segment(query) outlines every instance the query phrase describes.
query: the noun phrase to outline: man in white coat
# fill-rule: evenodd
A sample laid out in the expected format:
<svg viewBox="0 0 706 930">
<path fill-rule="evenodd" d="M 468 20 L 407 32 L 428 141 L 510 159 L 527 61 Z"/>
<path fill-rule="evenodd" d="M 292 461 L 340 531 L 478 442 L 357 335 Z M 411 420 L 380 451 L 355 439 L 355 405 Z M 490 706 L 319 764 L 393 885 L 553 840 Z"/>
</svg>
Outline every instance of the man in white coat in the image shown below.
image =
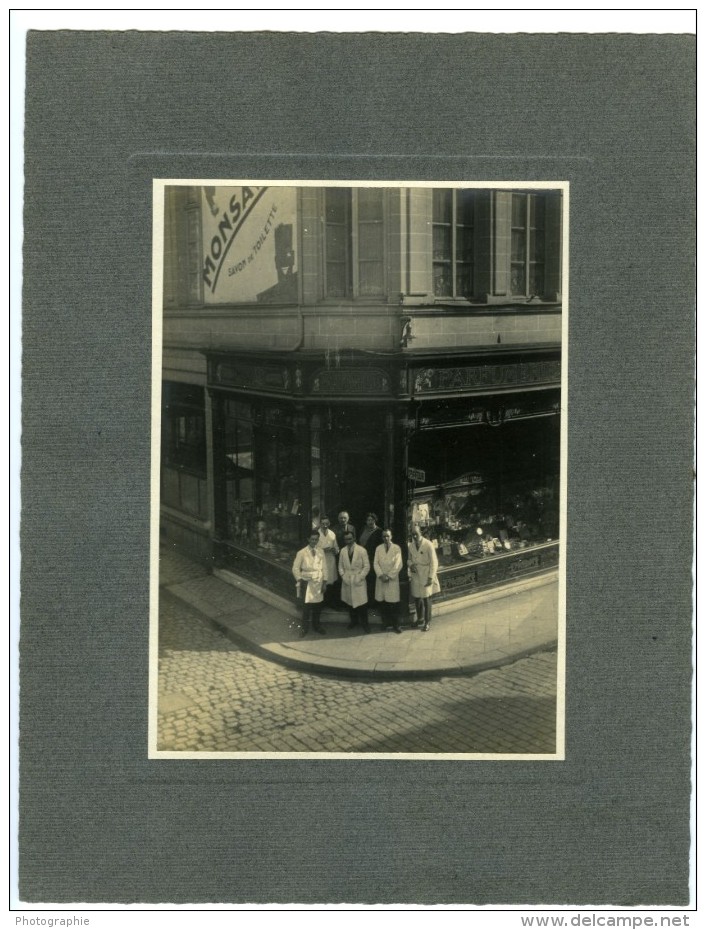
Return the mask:
<svg viewBox="0 0 706 930">
<path fill-rule="evenodd" d="M 352 629 L 360 624 L 366 633 L 370 632 L 368 617 L 368 600 L 366 578 L 370 571 L 370 564 L 368 555 L 365 548 L 356 544 L 354 533 L 348 528 L 344 534 L 343 539 L 344 545 L 341 550 L 339 560 L 339 573 L 342 579 L 341 598 L 344 603 L 348 605 L 350 621 L 347 629 Z"/>
<path fill-rule="evenodd" d="M 334 531 L 330 527 L 330 521 L 327 515 L 321 515 L 318 531 L 319 535 L 318 548 L 323 552 L 326 564 L 328 579 L 328 584 L 324 596 L 324 602 L 330 606 L 335 606 L 335 584 L 340 581 L 337 569 L 337 560 L 339 549 Z"/>
<path fill-rule="evenodd" d="M 397 634 L 402 633 L 399 616 L 400 593 L 399 576 L 403 565 L 401 548 L 393 542 L 391 530 L 386 528 L 382 532 L 382 544 L 376 548 L 374 558 L 374 572 L 376 576 L 375 599 L 381 604 L 382 624 L 383 630 L 392 627 Z"/>
<path fill-rule="evenodd" d="M 438 566 L 438 560 L 434 546 L 428 539 L 424 538 L 419 527 L 415 525 L 412 532 L 412 541 L 408 549 L 408 566 L 411 594 L 415 601 L 416 620 L 412 625 L 417 628 L 423 620 L 422 631 L 429 631 L 432 614 L 432 595 L 441 591 L 437 576 Z"/>
<path fill-rule="evenodd" d="M 307 636 L 311 622 L 315 631 L 324 635 L 326 631 L 321 624 L 321 614 L 323 606 L 324 593 L 329 579 L 325 555 L 318 546 L 320 537 L 318 530 L 311 530 L 308 545 L 297 553 L 292 569 L 296 584 L 298 597 L 303 600 L 302 615 L 301 637 Z"/>
</svg>

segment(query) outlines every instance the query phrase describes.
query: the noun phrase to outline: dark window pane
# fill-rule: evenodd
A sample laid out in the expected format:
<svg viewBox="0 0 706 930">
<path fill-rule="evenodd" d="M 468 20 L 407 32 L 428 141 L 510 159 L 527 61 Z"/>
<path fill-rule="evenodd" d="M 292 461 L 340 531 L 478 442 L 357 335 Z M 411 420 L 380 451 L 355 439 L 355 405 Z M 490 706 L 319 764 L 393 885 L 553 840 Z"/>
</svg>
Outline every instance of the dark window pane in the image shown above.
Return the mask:
<svg viewBox="0 0 706 930">
<path fill-rule="evenodd" d="M 512 194 L 512 227 L 524 227 L 526 224 L 526 195 L 522 194 Z"/>
<path fill-rule="evenodd" d="M 165 464 L 170 464 L 200 472 L 205 471 L 206 461 L 204 388 L 172 382 L 165 382 L 163 393 L 163 455 Z"/>
<path fill-rule="evenodd" d="M 337 226 L 328 226 L 326 233 L 326 252 L 328 261 L 345 261 L 346 255 L 346 248 L 347 238 L 345 229 Z"/>
<path fill-rule="evenodd" d="M 526 291 L 525 274 L 525 264 L 513 264 L 511 271 L 511 291 L 512 295 L 525 295 Z"/>
<path fill-rule="evenodd" d="M 229 417 L 226 417 L 225 422 L 224 435 L 225 447 L 226 453 L 233 452 L 237 449 L 237 422 Z"/>
<path fill-rule="evenodd" d="M 383 217 L 383 189 L 379 188 L 363 188 L 358 191 L 358 217 L 360 221 L 369 221 L 373 220 L 382 221 Z"/>
<path fill-rule="evenodd" d="M 433 226 L 433 260 L 451 260 L 451 228 L 443 226 Z"/>
<path fill-rule="evenodd" d="M 433 266 L 434 286 L 434 292 L 435 296 L 450 296 L 452 292 L 452 288 L 451 269 L 449 264 L 436 264 Z"/>
<path fill-rule="evenodd" d="M 541 296 L 544 294 L 544 266 L 541 264 L 535 264 L 530 266 L 530 291 L 532 295 Z"/>
<path fill-rule="evenodd" d="M 252 423 L 248 421 L 238 421 L 238 440 L 242 447 L 250 447 L 252 443 L 253 430 L 252 429 Z"/>
<path fill-rule="evenodd" d="M 526 235 L 524 231 L 512 229 L 512 250 L 511 257 L 513 262 L 523 262 L 526 257 Z"/>
<path fill-rule="evenodd" d="M 474 224 L 474 213 L 475 191 L 471 190 L 460 190 L 456 192 L 457 204 L 457 215 L 456 219 L 458 225 L 471 226 Z"/>
<path fill-rule="evenodd" d="M 530 225 L 538 229 L 544 229 L 545 207 L 545 199 L 543 195 L 532 195 L 531 200 Z"/>
<path fill-rule="evenodd" d="M 451 223 L 452 219 L 452 190 L 445 190 L 435 189 L 433 192 L 433 222 L 438 223 Z"/>
<path fill-rule="evenodd" d="M 545 254 L 545 231 L 541 230 L 530 230 L 530 255 L 532 259 L 540 262 L 544 260 Z"/>
<path fill-rule="evenodd" d="M 457 260 L 462 261 L 472 262 L 473 258 L 473 244 L 474 240 L 472 228 L 464 227 L 457 227 L 456 234 L 456 256 Z"/>
<path fill-rule="evenodd" d="M 458 262 L 456 268 L 456 296 L 468 297 L 472 296 L 473 291 L 472 284 L 472 266 L 468 264 Z"/>
<path fill-rule="evenodd" d="M 249 420 L 252 418 L 252 410 L 250 404 L 235 400 L 227 399 L 225 402 L 225 406 L 226 416 L 240 419 L 241 418 Z"/>
<path fill-rule="evenodd" d="M 326 220 L 330 223 L 337 223 L 342 224 L 346 222 L 346 209 L 349 199 L 350 193 L 348 189 L 344 188 L 328 188 L 325 193 L 326 207 Z"/>
</svg>

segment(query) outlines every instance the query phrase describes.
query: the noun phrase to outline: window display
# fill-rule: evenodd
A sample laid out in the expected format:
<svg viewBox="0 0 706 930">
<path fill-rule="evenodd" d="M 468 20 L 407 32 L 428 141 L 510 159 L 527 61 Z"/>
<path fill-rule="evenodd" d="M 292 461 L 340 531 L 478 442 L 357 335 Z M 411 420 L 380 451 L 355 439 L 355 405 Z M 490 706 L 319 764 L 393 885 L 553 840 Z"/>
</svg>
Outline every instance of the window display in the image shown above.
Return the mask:
<svg viewBox="0 0 706 930">
<path fill-rule="evenodd" d="M 289 562 L 299 543 L 301 515 L 301 502 L 297 469 L 298 449 L 294 431 L 284 415 L 276 408 L 261 410 L 242 402 L 227 400 L 225 404 L 225 437 L 227 536 L 229 540 L 260 555 L 284 564 Z"/>
<path fill-rule="evenodd" d="M 559 529 L 559 438 L 556 417 L 538 417 L 496 428 L 489 426 L 461 427 L 446 433 L 447 440 L 441 445 L 434 430 L 423 431 L 412 441 L 411 458 L 425 476 L 426 484 L 413 492 L 409 514 L 409 529 L 416 523 L 436 547 L 441 568 L 521 550 L 557 540 Z"/>
<path fill-rule="evenodd" d="M 495 506 L 496 493 L 480 475 L 462 476 L 454 482 L 440 488 L 422 488 L 415 495 L 412 503 L 410 525 L 418 524 L 426 537 L 434 543 L 441 567 L 454 565 L 471 560 L 522 549 L 541 543 L 555 541 L 558 534 L 558 481 L 552 486 L 535 487 L 505 486 L 500 506 Z"/>
</svg>

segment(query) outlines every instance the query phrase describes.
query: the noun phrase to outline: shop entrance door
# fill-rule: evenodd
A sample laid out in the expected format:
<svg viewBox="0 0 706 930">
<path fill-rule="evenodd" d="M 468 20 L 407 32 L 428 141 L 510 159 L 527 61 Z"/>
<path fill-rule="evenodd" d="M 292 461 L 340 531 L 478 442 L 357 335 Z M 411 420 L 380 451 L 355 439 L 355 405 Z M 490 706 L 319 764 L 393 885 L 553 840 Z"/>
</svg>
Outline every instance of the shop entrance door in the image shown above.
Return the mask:
<svg viewBox="0 0 706 930">
<path fill-rule="evenodd" d="M 334 525 L 341 510 L 349 512 L 351 522 L 359 533 L 365 524 L 365 515 L 371 511 L 377 514 L 380 524 L 384 524 L 385 482 L 385 452 L 387 445 L 382 416 L 376 413 L 370 414 L 347 412 L 342 414 L 322 438 L 323 473 L 322 478 L 324 506 Z"/>
</svg>

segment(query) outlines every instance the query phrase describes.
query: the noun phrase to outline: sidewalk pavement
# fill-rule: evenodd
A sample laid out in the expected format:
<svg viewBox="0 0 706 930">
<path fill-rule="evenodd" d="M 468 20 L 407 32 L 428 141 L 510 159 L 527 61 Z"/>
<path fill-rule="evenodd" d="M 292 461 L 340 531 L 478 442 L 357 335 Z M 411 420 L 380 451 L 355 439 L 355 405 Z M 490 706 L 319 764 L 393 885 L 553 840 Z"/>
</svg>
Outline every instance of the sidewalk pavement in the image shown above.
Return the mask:
<svg viewBox="0 0 706 930">
<path fill-rule="evenodd" d="M 256 588 L 252 583 L 226 571 L 211 572 L 168 545 L 162 545 L 160 553 L 160 595 L 174 596 L 217 625 L 233 642 L 272 660 L 301 669 L 362 677 L 387 678 L 458 674 L 500 666 L 541 650 L 556 647 L 558 635 L 558 586 L 556 572 L 467 597 L 459 609 L 436 610 L 428 633 L 405 625 L 401 635 L 382 630 L 378 609 L 370 609 L 370 635 L 358 629 L 347 630 L 348 612 L 325 608 L 321 617 L 326 636 L 312 631 L 301 639 L 300 611 L 295 604 Z"/>
</svg>

